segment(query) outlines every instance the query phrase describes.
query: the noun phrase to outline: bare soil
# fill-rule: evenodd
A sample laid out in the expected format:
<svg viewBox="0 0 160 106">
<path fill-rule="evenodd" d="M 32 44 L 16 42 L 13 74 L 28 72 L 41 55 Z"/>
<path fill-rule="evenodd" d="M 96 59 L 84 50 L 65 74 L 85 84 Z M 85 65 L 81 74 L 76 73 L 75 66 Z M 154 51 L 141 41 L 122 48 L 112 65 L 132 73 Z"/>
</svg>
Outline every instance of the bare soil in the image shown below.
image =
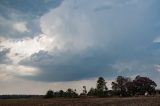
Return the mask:
<svg viewBox="0 0 160 106">
<path fill-rule="evenodd" d="M 0 106 L 160 106 L 160 96 L 155 96 L 153 97 L 135 97 L 121 98 L 117 97 L 113 98 L 71 98 L 62 98 L 44 99 L 21 99 L 3 100 L 1 98 L 0 102 Z"/>
</svg>

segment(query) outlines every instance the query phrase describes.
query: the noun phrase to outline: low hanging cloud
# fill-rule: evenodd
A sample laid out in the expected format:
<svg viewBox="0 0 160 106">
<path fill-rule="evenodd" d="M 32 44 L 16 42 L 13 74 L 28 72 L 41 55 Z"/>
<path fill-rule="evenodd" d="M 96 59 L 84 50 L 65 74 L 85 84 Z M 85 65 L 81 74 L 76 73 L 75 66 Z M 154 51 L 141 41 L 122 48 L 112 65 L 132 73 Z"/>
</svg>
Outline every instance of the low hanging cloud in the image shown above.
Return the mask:
<svg viewBox="0 0 160 106">
<path fill-rule="evenodd" d="M 33 77 L 32 76 L 28 76 L 29 79 L 47 81 L 51 82 L 52 81 L 70 81 L 84 79 L 92 78 L 100 76 L 105 76 L 102 74 L 106 73 L 104 74 L 108 73 L 108 77 L 110 77 L 114 75 L 115 71 L 111 70 L 109 70 L 109 60 L 105 59 L 108 57 L 99 56 L 101 55 L 98 53 L 96 53 L 97 57 L 93 54 L 73 54 L 69 52 L 65 53 L 60 53 L 56 56 L 57 55 L 52 55 L 46 52 L 42 51 L 40 51 L 40 52 L 33 55 L 29 58 L 25 60 L 21 61 L 21 63 L 19 64 L 35 67 L 39 67 L 40 70 L 38 74 Z"/>
</svg>

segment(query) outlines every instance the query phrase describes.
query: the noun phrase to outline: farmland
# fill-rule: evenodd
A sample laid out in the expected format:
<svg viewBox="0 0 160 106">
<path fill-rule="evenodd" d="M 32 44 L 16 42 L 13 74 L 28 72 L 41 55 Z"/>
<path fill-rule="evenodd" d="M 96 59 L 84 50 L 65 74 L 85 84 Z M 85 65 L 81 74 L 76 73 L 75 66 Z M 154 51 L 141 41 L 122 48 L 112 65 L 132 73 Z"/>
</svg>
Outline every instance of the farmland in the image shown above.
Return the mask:
<svg viewBox="0 0 160 106">
<path fill-rule="evenodd" d="M 135 97 L 121 98 L 117 97 L 111 98 L 61 98 L 43 99 L 3 99 L 5 100 L 1 99 L 0 102 L 0 106 L 160 106 L 160 98 L 159 96 L 155 96 L 153 97 Z"/>
</svg>

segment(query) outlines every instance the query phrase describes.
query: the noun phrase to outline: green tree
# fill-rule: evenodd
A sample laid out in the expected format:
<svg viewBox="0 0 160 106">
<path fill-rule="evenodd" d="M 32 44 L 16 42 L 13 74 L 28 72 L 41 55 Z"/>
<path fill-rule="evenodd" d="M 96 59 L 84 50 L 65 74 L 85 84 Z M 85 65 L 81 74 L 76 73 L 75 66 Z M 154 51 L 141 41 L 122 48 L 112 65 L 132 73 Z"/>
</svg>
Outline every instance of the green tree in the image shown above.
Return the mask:
<svg viewBox="0 0 160 106">
<path fill-rule="evenodd" d="M 135 76 L 137 77 L 133 80 L 135 91 L 136 89 L 136 94 L 140 95 L 144 95 L 146 92 L 150 94 L 154 94 L 155 93 L 155 89 L 157 85 L 154 81 L 147 77 Z"/>
<path fill-rule="evenodd" d="M 97 85 L 96 89 L 99 90 L 103 91 L 106 90 L 107 86 L 106 88 L 106 83 L 103 77 L 99 77 L 97 81 Z"/>
<path fill-rule="evenodd" d="M 130 78 L 125 77 L 121 76 L 119 76 L 117 77 L 115 82 L 112 82 L 112 88 L 115 94 L 122 96 L 127 96 L 128 94 L 127 95 L 128 89 L 130 87 L 126 86 L 130 83 L 128 82 L 131 82 Z"/>
<path fill-rule="evenodd" d="M 79 94 L 81 95 L 79 96 L 86 96 L 87 94 L 86 86 L 83 86 L 83 92 Z"/>
<path fill-rule="evenodd" d="M 96 96 L 103 97 L 108 95 L 106 94 L 108 89 L 106 85 L 106 83 L 103 77 L 99 77 L 97 81 L 96 91 L 94 92 L 96 92 Z"/>
<path fill-rule="evenodd" d="M 88 93 L 87 95 L 90 96 L 96 96 L 96 90 L 93 88 L 91 88 Z"/>
<path fill-rule="evenodd" d="M 70 88 L 68 88 L 66 92 L 66 96 L 69 97 L 77 97 L 79 95 L 76 93 L 76 89 L 75 91 Z"/>
<path fill-rule="evenodd" d="M 65 92 L 62 90 L 60 90 L 59 93 L 59 97 L 64 97 L 65 96 Z"/>
<path fill-rule="evenodd" d="M 48 90 L 45 96 L 45 98 L 52 98 L 54 94 L 55 93 L 51 90 Z"/>
</svg>

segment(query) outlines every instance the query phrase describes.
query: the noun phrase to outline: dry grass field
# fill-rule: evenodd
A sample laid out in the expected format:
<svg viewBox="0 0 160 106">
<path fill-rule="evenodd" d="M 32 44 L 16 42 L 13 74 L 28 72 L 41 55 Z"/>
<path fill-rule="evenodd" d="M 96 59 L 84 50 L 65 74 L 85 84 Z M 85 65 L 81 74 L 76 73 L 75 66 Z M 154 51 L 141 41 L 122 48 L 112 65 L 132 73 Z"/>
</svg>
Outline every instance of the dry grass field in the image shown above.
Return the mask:
<svg viewBox="0 0 160 106">
<path fill-rule="evenodd" d="M 160 97 L 158 96 L 156 97 L 140 97 L 122 98 L 77 98 L 69 99 L 63 98 L 43 99 L 20 99 L 4 100 L 0 100 L 0 106 L 160 106 Z"/>
</svg>

